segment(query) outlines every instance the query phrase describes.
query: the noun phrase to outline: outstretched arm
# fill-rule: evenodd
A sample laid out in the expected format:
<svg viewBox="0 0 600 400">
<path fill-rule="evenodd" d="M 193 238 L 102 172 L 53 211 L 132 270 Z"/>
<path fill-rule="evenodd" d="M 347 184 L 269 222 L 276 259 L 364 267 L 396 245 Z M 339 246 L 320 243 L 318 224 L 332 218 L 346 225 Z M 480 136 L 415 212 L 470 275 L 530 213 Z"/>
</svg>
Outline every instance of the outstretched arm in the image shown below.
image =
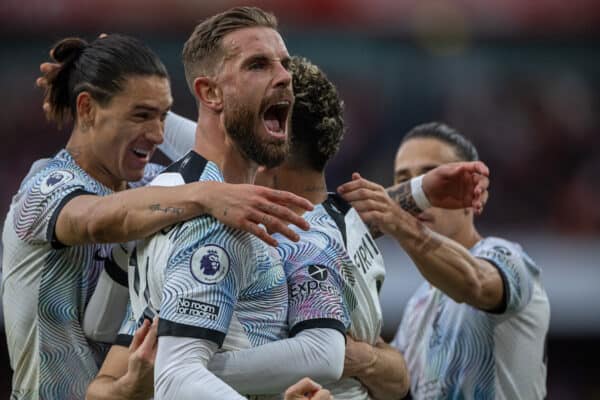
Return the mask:
<svg viewBox="0 0 600 400">
<path fill-rule="evenodd" d="M 368 389 L 370 394 L 375 400 L 392 399 L 399 399 L 405 397 L 410 388 L 409 376 L 405 362 L 402 354 L 379 338 L 375 345 L 363 342 L 355 341 L 352 337 L 347 336 L 344 370 L 343 376 L 356 378 Z"/>
<path fill-rule="evenodd" d="M 494 310 L 502 304 L 504 292 L 503 282 L 498 269 L 485 260 L 475 257 L 462 245 L 429 229 L 418 220 L 400 207 L 381 186 L 362 178 L 357 178 L 354 182 L 356 187 L 352 193 L 348 193 L 347 198 L 360 214 L 363 221 L 374 228 L 395 238 L 412 259 L 423 276 L 434 286 L 441 290 L 457 302 L 464 302 L 482 310 Z"/>
<path fill-rule="evenodd" d="M 484 163 L 477 161 L 475 162 L 460 162 L 445 164 L 437 167 L 423 175 L 395 185 L 385 189 L 389 196 L 403 209 L 413 215 L 417 215 L 429 207 L 435 207 L 449 209 L 473 208 L 476 214 L 481 213 L 488 197 L 489 175 L 489 170 Z M 363 200 L 370 200 L 366 197 L 367 193 L 363 189 L 362 177 L 358 173 L 354 173 L 351 181 L 338 187 L 338 191 L 348 202 L 357 202 Z M 382 186 L 374 184 L 379 189 L 383 189 Z"/>
<path fill-rule="evenodd" d="M 284 392 L 286 388 L 303 377 L 308 377 L 322 384 L 334 382 L 340 378 L 343 370 L 344 350 L 344 337 L 338 330 L 325 328 L 305 329 L 292 338 L 275 341 L 258 347 L 237 351 L 233 351 L 215 354 L 209 363 L 208 368 L 224 381 L 241 393 L 248 394 L 275 394 Z"/>
<path fill-rule="evenodd" d="M 64 245 L 74 245 L 90 243 L 105 243 L 124 242 L 143 238 L 167 226 L 204 214 L 210 214 L 229 226 L 249 231 L 271 245 L 277 245 L 276 240 L 258 225 L 263 224 L 269 232 L 279 232 L 297 242 L 298 236 L 287 225 L 291 223 L 308 230 L 308 225 L 302 218 L 291 211 L 287 206 L 298 206 L 306 210 L 312 209 L 312 205 L 306 200 L 290 193 L 249 185 L 236 185 L 213 182 L 197 182 L 174 187 L 147 187 L 128 190 L 107 196 L 79 195 L 67 202 L 59 212 L 54 232 L 57 240 Z"/>
</svg>

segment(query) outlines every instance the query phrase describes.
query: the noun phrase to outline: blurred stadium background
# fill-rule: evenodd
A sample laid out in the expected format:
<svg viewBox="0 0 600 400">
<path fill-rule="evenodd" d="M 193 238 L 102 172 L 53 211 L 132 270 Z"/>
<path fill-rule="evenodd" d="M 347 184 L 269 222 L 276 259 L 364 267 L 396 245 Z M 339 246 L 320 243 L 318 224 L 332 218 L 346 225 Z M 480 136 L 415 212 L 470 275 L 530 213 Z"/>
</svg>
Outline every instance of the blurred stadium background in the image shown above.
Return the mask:
<svg viewBox="0 0 600 400">
<path fill-rule="evenodd" d="M 322 67 L 337 85 L 346 102 L 348 131 L 340 154 L 328 169 L 330 189 L 349 179 L 354 170 L 385 185 L 391 184 L 394 153 L 403 135 L 416 124 L 432 120 L 444 120 L 471 138 L 492 172 L 491 198 L 478 224 L 483 235 L 503 236 L 519 242 L 542 267 L 552 309 L 549 345 L 548 399 L 600 399 L 599 367 L 600 349 L 600 170 L 600 2 L 593 0 L 556 0 L 536 1 L 510 0 L 313 0 L 288 2 L 271 0 L 253 3 L 277 14 L 290 53 L 306 56 Z M 45 122 L 41 108 L 41 92 L 33 86 L 40 62 L 46 59 L 50 46 L 61 37 L 76 35 L 92 39 L 101 32 L 123 32 L 142 38 L 162 57 L 171 74 L 176 112 L 195 119 L 194 103 L 186 87 L 180 60 L 181 46 L 199 19 L 242 2 L 233 1 L 89 0 L 1 0 L 0 9 L 0 83 L 3 98 L 0 118 L 2 149 L 0 212 L 6 213 L 12 196 L 33 160 L 52 155 L 67 142 L 68 130 L 59 131 Z M 382 291 L 385 322 L 384 335 L 389 340 L 399 323 L 405 303 L 421 280 L 410 261 L 392 241 L 381 239 L 389 274 Z M 0 321 L 0 398 L 9 397 L 10 371 L 3 326 Z"/>
</svg>

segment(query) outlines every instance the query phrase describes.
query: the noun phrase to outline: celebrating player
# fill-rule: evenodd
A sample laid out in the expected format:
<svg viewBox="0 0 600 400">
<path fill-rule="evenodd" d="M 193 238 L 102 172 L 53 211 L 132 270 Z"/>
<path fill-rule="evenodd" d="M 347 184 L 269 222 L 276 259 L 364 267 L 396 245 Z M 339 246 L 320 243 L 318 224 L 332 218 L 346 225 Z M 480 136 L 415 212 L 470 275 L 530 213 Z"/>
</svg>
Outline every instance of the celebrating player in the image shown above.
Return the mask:
<svg viewBox="0 0 600 400">
<path fill-rule="evenodd" d="M 393 236 L 410 256 L 426 280 L 409 301 L 397 334 L 392 344 L 404 353 L 411 376 L 411 393 L 413 398 L 541 399 L 545 397 L 545 340 L 549 323 L 549 302 L 542 285 L 540 269 L 518 244 L 496 237 L 482 237 L 475 229 L 473 211 L 469 208 L 454 210 L 426 208 L 415 218 L 399 208 L 380 186 L 356 176 L 345 195 L 360 212 L 364 219 L 382 231 Z M 452 128 L 440 123 L 430 123 L 415 127 L 404 138 L 395 159 L 395 182 L 404 182 L 435 167 L 459 161 L 473 161 L 478 159 L 477 151 L 467 139 Z"/>
<path fill-rule="evenodd" d="M 281 261 L 276 252 L 251 235 L 226 227 L 210 216 L 193 219 L 165 230 L 149 239 L 138 243 L 130 263 L 135 266 L 130 288 L 132 311 L 136 318 L 160 313 L 155 371 L 156 397 L 180 399 L 194 398 L 217 399 L 242 398 L 205 368 L 207 363 L 218 347 L 235 348 L 254 346 L 282 338 L 285 332 L 287 311 L 287 286 Z M 258 165 L 275 166 L 283 161 L 288 151 L 288 125 L 293 99 L 288 54 L 273 16 L 257 8 L 240 6 L 207 19 L 198 25 L 184 47 L 184 66 L 189 86 L 197 100 L 201 117 L 198 122 L 194 149 L 153 181 L 153 185 L 175 185 L 198 180 L 252 183 Z M 113 346 L 97 381 L 90 386 L 89 394 L 107 395 L 100 380 L 123 357 L 124 346 Z"/>
<path fill-rule="evenodd" d="M 354 210 L 337 195 L 328 195 L 325 186 L 324 167 L 337 151 L 344 131 L 342 105 L 334 86 L 318 68 L 305 59 L 293 58 L 291 65 L 296 100 L 292 117 L 291 148 L 290 154 L 282 166 L 258 173 L 257 183 L 290 190 L 310 200 L 317 205 L 314 211 L 304 215 L 311 223 L 311 231 L 302 234 L 298 245 L 281 242 L 279 247 L 288 277 L 290 300 L 289 321 L 292 338 L 241 351 L 216 354 L 208 365 L 212 371 L 240 392 L 250 394 L 281 392 L 286 385 L 305 374 L 318 373 L 322 359 L 316 350 L 331 349 L 335 344 L 336 336 L 327 336 L 313 329 L 328 323 L 341 329 L 333 312 L 340 312 L 332 300 L 339 291 L 344 292 L 347 307 L 351 313 L 351 325 L 349 331 L 353 337 L 347 338 L 345 379 L 329 387 L 337 398 L 400 397 L 408 390 L 407 377 L 401 355 L 380 339 L 381 315 L 378 295 L 385 273 L 381 254 L 367 228 Z M 453 183 L 465 183 L 463 193 L 446 189 L 433 193 L 432 199 L 438 203 L 445 201 L 446 205 L 465 204 L 479 206 L 482 199 L 471 194 L 477 190 L 484 190 L 486 182 L 472 177 L 486 168 L 478 163 L 462 163 L 451 168 L 443 167 L 428 174 L 425 180 L 426 187 L 436 189 L 444 184 L 446 178 Z M 303 350 L 304 357 L 295 356 L 300 337 L 293 335 L 300 331 L 304 337 L 316 334 L 312 349 Z M 332 277 L 338 276 L 340 269 L 346 285 L 340 287 Z M 408 185 L 403 183 L 396 191 L 403 189 Z M 190 134 L 182 131 L 178 137 Z M 469 197 L 468 203 L 462 197 Z"/>
<path fill-rule="evenodd" d="M 81 325 L 85 308 L 110 250 L 107 245 L 91 244 L 126 241 L 143 237 L 172 224 L 211 211 L 225 220 L 235 213 L 237 224 L 251 224 L 234 206 L 240 205 L 240 193 L 257 196 L 256 187 L 249 185 L 241 188 L 210 183 L 196 183 L 175 189 L 145 188 L 124 191 L 128 182 L 152 176 L 158 168 L 147 164 L 154 149 L 162 140 L 164 118 L 172 103 L 167 72 L 157 56 L 141 43 L 130 37 L 112 35 L 89 44 L 79 39 L 66 39 L 58 43 L 52 53 L 59 66 L 48 79 L 48 116 L 60 124 L 71 118 L 75 121 L 67 146 L 22 184 L 10 208 L 3 234 L 3 300 L 9 353 L 13 370 L 12 398 L 82 398 L 105 352 L 105 346 L 85 340 Z M 297 206 L 310 208 L 310 204 L 292 195 L 272 191 L 274 198 L 291 200 Z M 251 210 L 276 206 L 280 209 L 279 201 L 260 200 Z M 293 220 L 298 223 L 298 219 L 289 209 L 280 224 Z M 257 231 L 262 231 L 257 224 L 276 222 L 277 213 L 269 219 L 252 224 Z M 221 215 L 231 208 L 230 216 Z"/>
</svg>

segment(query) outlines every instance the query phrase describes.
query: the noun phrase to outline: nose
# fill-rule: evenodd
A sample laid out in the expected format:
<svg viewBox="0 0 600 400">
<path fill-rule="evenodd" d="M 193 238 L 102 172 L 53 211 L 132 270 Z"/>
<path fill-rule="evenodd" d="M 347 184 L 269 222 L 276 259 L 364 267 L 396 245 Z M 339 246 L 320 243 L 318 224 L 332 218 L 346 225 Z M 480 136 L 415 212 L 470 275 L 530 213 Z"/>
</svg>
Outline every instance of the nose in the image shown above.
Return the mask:
<svg viewBox="0 0 600 400">
<path fill-rule="evenodd" d="M 164 132 L 165 122 L 159 119 L 155 120 L 148 128 L 145 135 L 148 140 L 157 145 L 163 143 L 164 139 Z"/>
<path fill-rule="evenodd" d="M 278 62 L 280 63 L 276 63 L 276 74 L 274 82 L 275 87 L 286 88 L 291 86 L 292 78 L 291 73 L 284 67 L 282 63 Z"/>
</svg>

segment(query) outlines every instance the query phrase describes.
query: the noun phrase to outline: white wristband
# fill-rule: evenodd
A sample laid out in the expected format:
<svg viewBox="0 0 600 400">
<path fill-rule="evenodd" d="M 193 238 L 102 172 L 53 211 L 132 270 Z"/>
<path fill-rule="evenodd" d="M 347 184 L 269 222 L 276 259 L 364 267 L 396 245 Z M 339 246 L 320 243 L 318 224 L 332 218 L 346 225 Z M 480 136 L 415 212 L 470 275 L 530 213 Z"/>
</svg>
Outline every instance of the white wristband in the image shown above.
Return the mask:
<svg viewBox="0 0 600 400">
<path fill-rule="evenodd" d="M 419 208 L 423 211 L 431 207 L 431 204 L 427 198 L 425 193 L 422 187 L 422 183 L 424 175 L 419 176 L 411 179 L 410 183 L 411 187 L 411 193 L 416 204 Z"/>
</svg>

